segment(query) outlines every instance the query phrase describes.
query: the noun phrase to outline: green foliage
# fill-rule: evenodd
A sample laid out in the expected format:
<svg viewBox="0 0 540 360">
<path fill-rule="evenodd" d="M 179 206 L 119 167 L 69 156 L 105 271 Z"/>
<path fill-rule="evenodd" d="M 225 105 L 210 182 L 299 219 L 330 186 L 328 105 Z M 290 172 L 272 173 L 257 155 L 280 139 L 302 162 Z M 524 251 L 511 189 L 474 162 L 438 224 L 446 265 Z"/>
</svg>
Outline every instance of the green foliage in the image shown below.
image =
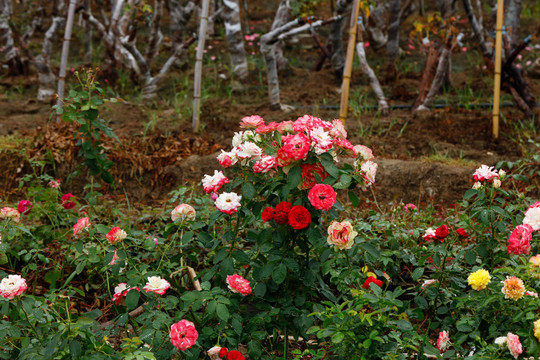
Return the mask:
<svg viewBox="0 0 540 360">
<path fill-rule="evenodd" d="M 78 139 L 77 144 L 80 148 L 78 156 L 84 158 L 83 164 L 87 167 L 91 176 L 98 176 L 107 183 L 113 184 L 113 177 L 109 170 L 113 167 L 114 163 L 108 159 L 106 151 L 101 140 L 103 135 L 113 138 L 119 141 L 112 129 L 107 126 L 105 120 L 98 117 L 98 113 L 99 107 L 105 103 L 104 92 L 95 79 L 96 75 L 92 70 L 87 70 L 81 73 L 74 72 L 80 84 L 74 89 L 70 90 L 68 96 L 64 100 L 62 106 L 57 105 L 53 106 L 57 114 L 62 116 L 65 121 L 78 123 L 79 127 L 74 134 L 74 138 Z M 117 102 L 116 97 L 108 101 Z"/>
</svg>

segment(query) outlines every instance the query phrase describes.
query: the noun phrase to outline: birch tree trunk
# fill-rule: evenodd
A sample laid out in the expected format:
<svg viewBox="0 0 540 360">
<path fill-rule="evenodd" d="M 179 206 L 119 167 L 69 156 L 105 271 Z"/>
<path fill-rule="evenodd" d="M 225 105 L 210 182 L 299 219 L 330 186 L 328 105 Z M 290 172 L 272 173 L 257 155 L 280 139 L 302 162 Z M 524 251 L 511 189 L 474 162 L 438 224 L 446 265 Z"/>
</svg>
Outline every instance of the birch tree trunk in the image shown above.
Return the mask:
<svg viewBox="0 0 540 360">
<path fill-rule="evenodd" d="M 276 54 L 276 47 L 279 34 L 286 32 L 299 24 L 299 20 L 297 19 L 271 31 L 261 37 L 260 45 L 260 49 L 265 61 L 267 72 L 267 77 L 269 97 L 271 108 L 274 109 L 288 110 L 291 108 L 284 105 L 282 105 L 280 99 L 278 72 L 278 68 Z"/>
<path fill-rule="evenodd" d="M 171 0 L 169 5 L 170 9 L 169 13 L 170 17 L 170 28 L 173 33 L 173 41 L 177 43 L 181 43 L 183 41 L 185 29 L 193 13 L 197 6 L 197 1 L 190 1 L 184 6 L 182 6 L 180 0 Z"/>
<path fill-rule="evenodd" d="M 70 0 L 68 11 L 64 36 L 64 40 L 62 50 L 60 69 L 59 71 L 58 88 L 57 95 L 58 93 L 58 106 L 62 107 L 63 103 L 64 93 L 64 87 L 69 50 L 70 41 L 72 32 L 75 9 L 76 3 L 77 5 L 77 0 Z M 59 115 L 56 121 L 59 121 Z"/>
<path fill-rule="evenodd" d="M 84 20 L 84 57 L 83 59 L 86 64 L 90 65 L 92 62 L 92 50 L 93 46 L 92 41 L 92 27 L 89 21 Z M 87 11 L 91 13 L 91 0 L 84 0 L 84 6 Z"/>
<path fill-rule="evenodd" d="M 225 28 L 229 49 L 231 65 L 234 75 L 240 79 L 245 79 L 248 74 L 248 68 L 245 51 L 241 24 L 239 2 L 238 0 L 223 0 Z"/>
<path fill-rule="evenodd" d="M 506 0 L 505 3 L 506 12 L 505 19 L 505 24 L 506 30 L 509 35 L 510 49 L 514 49 L 517 45 L 519 41 L 520 15 L 522 11 L 522 0 Z"/>
<path fill-rule="evenodd" d="M 375 7 L 371 9 L 369 17 L 364 22 L 368 24 L 366 28 L 366 32 L 369 36 L 371 47 L 376 50 L 383 47 L 387 44 L 388 37 L 384 30 L 386 25 L 385 21 L 386 17 L 386 9 L 384 3 L 378 3 Z"/>
<path fill-rule="evenodd" d="M 38 80 L 39 84 L 37 98 L 41 102 L 46 102 L 51 101 L 55 93 L 56 77 L 51 68 L 50 63 L 50 56 L 52 48 L 52 42 L 58 29 L 63 25 L 65 18 L 58 16 L 52 18 L 52 22 L 44 37 L 42 52 L 33 62 L 33 63 L 37 70 L 38 74 Z"/>
<path fill-rule="evenodd" d="M 12 7 L 11 0 L 0 0 L 0 31 L 2 42 L 0 45 L 4 47 L 5 57 L 5 61 L 9 68 L 10 75 L 19 75 L 23 73 L 23 67 L 19 52 L 15 46 L 13 33 L 9 25 L 12 14 Z"/>
<path fill-rule="evenodd" d="M 471 0 L 463 0 L 463 5 L 474 33 L 475 37 L 479 44 L 483 56 L 487 58 L 491 58 L 492 54 L 491 48 L 486 42 L 484 34 L 484 30 L 482 22 L 477 19 L 474 13 L 473 8 L 471 4 Z"/>
<path fill-rule="evenodd" d="M 389 72 L 391 77 L 394 78 L 396 70 L 395 67 L 395 62 L 398 56 L 399 50 L 399 27 L 400 23 L 399 19 L 401 0 L 389 0 L 389 20 L 388 31 L 387 54 L 387 60 Z"/>
<path fill-rule="evenodd" d="M 156 0 L 154 4 L 154 10 L 151 25 L 151 30 L 148 42 L 148 46 L 145 55 L 145 60 L 148 67 L 150 68 L 153 60 L 157 54 L 160 46 L 163 39 L 163 35 L 160 28 L 163 11 L 163 0 Z"/>
<path fill-rule="evenodd" d="M 368 79 L 372 89 L 374 92 L 378 100 L 378 107 L 381 114 L 385 116 L 388 115 L 389 110 L 389 106 L 387 102 L 379 82 L 374 72 L 367 62 L 364 46 L 364 42 L 362 40 L 356 44 L 356 50 L 358 55 L 361 68 L 364 73 Z"/>
<path fill-rule="evenodd" d="M 291 10 L 290 2 L 296 0 L 281 0 L 281 1 L 275 16 L 271 27 L 271 31 L 275 30 L 281 27 L 289 22 L 290 14 Z M 277 68 L 281 70 L 286 68 L 288 64 L 288 59 L 284 57 L 282 47 L 280 43 L 275 45 L 274 50 L 277 64 Z"/>
<path fill-rule="evenodd" d="M 201 19 L 199 29 L 198 48 L 197 46 L 194 80 L 194 92 L 193 107 L 192 126 L 194 132 L 198 132 L 200 127 L 200 100 L 201 88 L 202 66 L 203 53 L 205 44 L 207 25 L 209 6 L 210 0 L 202 0 L 202 8 Z"/>
<path fill-rule="evenodd" d="M 338 15 L 342 15 L 341 19 L 335 21 L 332 25 L 328 41 L 330 45 L 332 54 L 331 61 L 334 73 L 340 84 L 342 80 L 343 71 L 345 64 L 345 60 L 343 42 L 343 31 L 346 23 L 345 20 L 345 15 L 352 4 L 352 0 L 338 0 L 336 8 Z"/>
</svg>

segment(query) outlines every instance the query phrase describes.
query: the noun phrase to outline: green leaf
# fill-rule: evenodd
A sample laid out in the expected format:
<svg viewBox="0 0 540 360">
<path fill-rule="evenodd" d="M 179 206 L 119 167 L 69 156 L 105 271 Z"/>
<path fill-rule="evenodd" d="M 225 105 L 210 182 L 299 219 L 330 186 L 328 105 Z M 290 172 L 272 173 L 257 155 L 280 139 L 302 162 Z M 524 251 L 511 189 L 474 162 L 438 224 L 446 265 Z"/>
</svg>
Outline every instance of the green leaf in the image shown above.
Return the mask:
<svg viewBox="0 0 540 360">
<path fill-rule="evenodd" d="M 302 169 L 301 167 L 297 165 L 290 169 L 288 174 L 287 175 L 287 180 L 288 186 L 291 190 L 295 188 L 300 184 L 301 180 L 301 173 Z"/>
<path fill-rule="evenodd" d="M 423 297 L 422 296 L 418 296 L 414 298 L 414 300 L 417 306 L 421 309 L 426 309 L 428 308 L 428 304 L 427 300 Z"/>
<path fill-rule="evenodd" d="M 247 346 L 248 350 L 248 353 L 252 359 L 257 359 L 261 357 L 262 353 L 262 347 L 258 341 L 255 341 L 253 340 L 249 342 Z"/>
<path fill-rule="evenodd" d="M 258 282 L 253 291 L 255 297 L 263 298 L 265 296 L 267 289 L 266 283 Z"/>
<path fill-rule="evenodd" d="M 332 337 L 331 339 L 333 343 L 337 344 L 343 341 L 344 337 L 345 337 L 344 333 L 340 332 L 336 332 Z"/>
<path fill-rule="evenodd" d="M 397 320 L 395 323 L 400 331 L 409 331 L 413 330 L 413 326 L 412 325 L 409 321 L 402 319 L 401 320 Z"/>
<path fill-rule="evenodd" d="M 340 178 L 339 182 L 336 183 L 332 186 L 336 189 L 347 189 L 350 185 L 352 181 L 352 177 L 346 174 L 342 174 L 340 177 Z"/>
<path fill-rule="evenodd" d="M 138 304 L 140 293 L 139 295 L 139 291 L 135 290 L 131 290 L 127 293 L 126 297 L 126 301 L 125 301 L 127 309 L 130 310 L 134 309 Z"/>
<path fill-rule="evenodd" d="M 334 161 L 331 155 L 326 153 L 321 156 L 321 163 L 327 172 L 333 177 L 337 179 L 339 176 L 339 169 L 335 166 Z"/>
<path fill-rule="evenodd" d="M 473 249 L 469 249 L 465 254 L 465 259 L 468 265 L 472 265 L 476 263 L 476 261 L 477 255 L 475 250 Z"/>
<path fill-rule="evenodd" d="M 248 200 L 252 199 L 255 195 L 256 191 L 254 187 L 251 183 L 248 182 L 244 182 L 242 186 L 242 194 L 244 198 Z"/>
<path fill-rule="evenodd" d="M 413 281 L 418 281 L 418 279 L 422 276 L 424 272 L 424 268 L 420 267 L 419 267 L 414 270 L 412 275 Z"/>
<path fill-rule="evenodd" d="M 349 199 L 354 207 L 355 207 L 359 206 L 360 200 L 357 196 L 353 191 L 354 190 L 349 190 L 348 193 Z"/>
<path fill-rule="evenodd" d="M 102 224 L 96 224 L 95 227 L 97 231 L 101 234 L 107 234 L 111 229 L 111 228 Z"/>
<path fill-rule="evenodd" d="M 216 307 L 216 312 L 219 319 L 226 322 L 229 318 L 230 314 L 229 315 L 229 311 L 225 304 L 218 303 Z"/>
<path fill-rule="evenodd" d="M 362 243 L 360 246 L 371 256 L 376 260 L 380 257 L 380 253 L 378 249 L 374 246 L 368 243 Z"/>
<path fill-rule="evenodd" d="M 478 190 L 474 189 L 469 189 L 465 192 L 464 197 L 464 199 L 468 200 L 478 193 Z"/>
<path fill-rule="evenodd" d="M 280 284 L 285 280 L 287 273 L 287 267 L 282 263 L 281 263 L 275 267 L 272 273 L 272 278 L 275 283 L 279 285 Z"/>
<path fill-rule="evenodd" d="M 465 322 L 458 322 L 456 326 L 457 330 L 461 332 L 471 332 L 472 330 L 471 326 L 469 325 Z"/>
</svg>

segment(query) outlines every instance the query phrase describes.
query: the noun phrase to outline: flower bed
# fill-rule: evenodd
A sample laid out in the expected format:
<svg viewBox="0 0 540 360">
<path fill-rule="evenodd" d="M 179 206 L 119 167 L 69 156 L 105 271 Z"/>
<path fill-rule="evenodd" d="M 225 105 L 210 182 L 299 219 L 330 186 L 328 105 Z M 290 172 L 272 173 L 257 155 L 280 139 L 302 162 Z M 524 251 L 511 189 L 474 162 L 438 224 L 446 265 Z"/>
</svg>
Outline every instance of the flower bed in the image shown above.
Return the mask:
<svg viewBox="0 0 540 360">
<path fill-rule="evenodd" d="M 1 337 L 6 339 L 0 346 L 0 358 L 54 357 L 59 358 L 168 359 L 172 358 L 203 359 L 349 358 L 354 359 L 409 358 L 424 354 L 439 358 L 514 358 L 539 355 L 540 321 L 537 290 L 540 268 L 537 240 L 540 227 L 540 204 L 506 187 L 508 175 L 489 166 L 481 166 L 471 177 L 476 181 L 459 206 L 441 211 L 418 204 L 394 204 L 385 212 L 358 196 L 375 183 L 377 166 L 370 148 L 351 144 L 340 121 L 329 122 L 307 115 L 292 121 L 266 124 L 259 115 L 243 118 L 230 150 L 217 156 L 222 169 L 202 178 L 203 195 L 184 187 L 172 193 L 171 205 L 166 212 L 147 208 L 132 217 L 111 200 L 93 193 L 86 200 L 62 192 L 62 182 L 44 175 L 24 178 L 29 185 L 28 200 L 0 209 L 2 243 L 0 249 Z M 284 339 L 295 339 L 293 347 Z"/>
</svg>

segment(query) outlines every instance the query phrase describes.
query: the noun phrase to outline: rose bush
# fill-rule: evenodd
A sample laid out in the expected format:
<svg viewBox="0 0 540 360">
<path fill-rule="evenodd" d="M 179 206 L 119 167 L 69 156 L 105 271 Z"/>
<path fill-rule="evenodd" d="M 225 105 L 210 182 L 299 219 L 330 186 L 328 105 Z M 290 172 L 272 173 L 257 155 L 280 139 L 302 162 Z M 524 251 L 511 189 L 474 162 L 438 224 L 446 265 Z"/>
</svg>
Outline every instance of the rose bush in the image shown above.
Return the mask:
<svg viewBox="0 0 540 360">
<path fill-rule="evenodd" d="M 136 213 L 131 204 L 122 206 L 113 198 L 102 196 L 96 204 L 74 191 L 77 201 L 69 210 L 64 207 L 60 188 L 46 185 L 53 179 L 44 175 L 26 179 L 29 207 L 16 211 L 17 203 L 5 204 L 0 221 L 0 279 L 1 296 L 0 354 L 8 358 L 205 359 L 231 358 L 274 359 L 301 352 L 314 358 L 410 358 L 422 353 L 435 358 L 490 358 L 539 357 L 538 280 L 540 273 L 537 221 L 538 201 L 511 190 L 509 174 L 483 166 L 470 177 L 477 183 L 460 204 L 442 209 L 425 204 L 377 204 L 362 191 L 374 182 L 376 167 L 370 148 L 348 143 L 342 124 L 305 116 L 293 121 L 266 124 L 260 116 L 243 119 L 244 130 L 233 137 L 233 148 L 217 156 L 223 169 L 203 179 L 200 189 L 181 188 L 172 193 L 167 209 L 144 209 Z M 288 336 L 300 339 L 294 349 L 289 348 Z"/>
</svg>

